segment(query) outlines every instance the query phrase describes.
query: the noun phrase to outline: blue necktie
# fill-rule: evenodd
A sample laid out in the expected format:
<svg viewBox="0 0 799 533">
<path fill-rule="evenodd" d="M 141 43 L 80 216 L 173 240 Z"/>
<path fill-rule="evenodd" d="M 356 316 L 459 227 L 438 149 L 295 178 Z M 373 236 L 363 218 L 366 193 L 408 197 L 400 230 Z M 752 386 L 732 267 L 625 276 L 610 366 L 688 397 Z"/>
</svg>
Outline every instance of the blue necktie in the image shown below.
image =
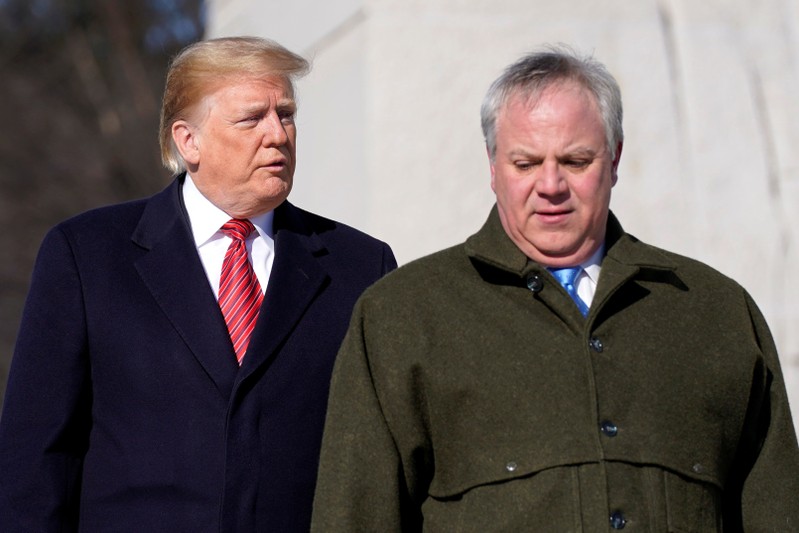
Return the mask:
<svg viewBox="0 0 799 533">
<path fill-rule="evenodd" d="M 564 288 L 574 301 L 581 313 L 585 316 L 588 314 L 588 307 L 582 299 L 580 298 L 574 285 L 575 281 L 583 268 L 579 267 L 572 267 L 553 269 L 548 269 Z"/>
</svg>

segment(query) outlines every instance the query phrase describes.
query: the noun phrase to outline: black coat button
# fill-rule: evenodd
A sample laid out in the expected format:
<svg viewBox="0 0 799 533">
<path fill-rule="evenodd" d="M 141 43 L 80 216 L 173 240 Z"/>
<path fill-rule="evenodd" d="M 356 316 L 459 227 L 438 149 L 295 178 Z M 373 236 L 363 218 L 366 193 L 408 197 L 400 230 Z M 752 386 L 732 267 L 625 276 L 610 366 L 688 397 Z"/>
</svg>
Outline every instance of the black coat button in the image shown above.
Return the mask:
<svg viewBox="0 0 799 533">
<path fill-rule="evenodd" d="M 609 520 L 611 528 L 617 530 L 624 529 L 626 523 L 626 519 L 623 514 L 619 511 L 615 511 L 609 516 Z"/>
<path fill-rule="evenodd" d="M 528 289 L 535 293 L 540 292 L 543 288 L 543 282 L 540 277 L 536 274 L 531 274 L 527 276 L 526 282 Z"/>
<path fill-rule="evenodd" d="M 618 427 L 612 422 L 608 420 L 601 422 L 600 426 L 601 432 L 605 435 L 609 437 L 615 437 L 618 433 Z"/>
<path fill-rule="evenodd" d="M 592 337 L 589 342 L 589 345 L 591 349 L 598 353 L 604 352 L 603 351 L 604 347 L 602 341 L 598 338 L 596 337 Z"/>
</svg>

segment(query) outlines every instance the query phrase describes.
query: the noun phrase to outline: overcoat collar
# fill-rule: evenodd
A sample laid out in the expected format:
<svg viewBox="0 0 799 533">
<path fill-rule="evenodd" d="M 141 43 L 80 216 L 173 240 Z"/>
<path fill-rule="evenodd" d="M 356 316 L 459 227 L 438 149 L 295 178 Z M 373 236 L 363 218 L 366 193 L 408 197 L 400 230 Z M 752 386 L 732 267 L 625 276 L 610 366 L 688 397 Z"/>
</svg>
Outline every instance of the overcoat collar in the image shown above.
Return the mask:
<svg viewBox="0 0 799 533">
<path fill-rule="evenodd" d="M 529 261 L 527 257 L 509 237 L 502 226 L 496 203 L 491 210 L 485 223 L 479 231 L 467 239 L 465 243 L 465 248 L 468 255 L 477 260 L 494 266 L 500 269 L 523 276 Z"/>
<path fill-rule="evenodd" d="M 466 251 L 469 256 L 509 272 L 517 273 L 521 276 L 528 271 L 531 264 L 541 267 L 527 257 L 513 242 L 502 227 L 496 204 L 495 204 L 482 228 L 466 240 Z M 626 233 L 612 211 L 608 217 L 606 233 L 606 260 L 610 258 L 617 263 L 637 268 L 650 268 L 662 270 L 674 270 L 677 266 L 668 256 L 658 249 L 640 242 L 634 237 Z M 603 260 L 603 270 L 606 265 Z"/>
<path fill-rule="evenodd" d="M 328 277 L 317 258 L 326 253 L 323 242 L 305 222 L 302 212 L 286 201 L 275 210 L 275 259 L 259 317 L 242 368 L 238 367 L 221 311 L 211 289 L 195 246 L 185 209 L 182 204 L 181 186 L 183 179 L 182 174 L 166 189 L 150 199 L 132 236 L 133 242 L 147 251 L 135 264 L 137 271 L 163 312 L 222 395 L 228 399 L 236 383 L 245 379 L 261 366 L 272 360 L 279 347 L 299 320 Z"/>
<path fill-rule="evenodd" d="M 602 270 L 589 317 L 593 315 L 623 285 L 630 280 L 640 277 L 672 284 L 679 287 L 685 288 L 676 271 L 677 265 L 664 251 L 641 242 L 625 232 L 612 212 L 608 216 L 606 235 L 606 254 L 602 262 Z M 543 266 L 529 259 L 510 239 L 502 226 L 496 205 L 494 205 L 483 227 L 465 242 L 466 253 L 474 260 L 494 267 L 523 279 L 533 275 L 552 277 Z"/>
</svg>

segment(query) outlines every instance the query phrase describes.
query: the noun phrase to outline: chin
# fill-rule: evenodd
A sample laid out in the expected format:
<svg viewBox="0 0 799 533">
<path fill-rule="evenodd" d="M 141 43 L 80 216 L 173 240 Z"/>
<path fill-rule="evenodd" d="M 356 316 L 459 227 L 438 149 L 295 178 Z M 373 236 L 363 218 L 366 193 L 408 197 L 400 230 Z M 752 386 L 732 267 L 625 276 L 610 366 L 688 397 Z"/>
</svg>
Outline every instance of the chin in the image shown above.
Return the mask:
<svg viewBox="0 0 799 533">
<path fill-rule="evenodd" d="M 284 192 L 278 193 L 273 194 L 265 195 L 260 198 L 259 204 L 267 209 L 264 210 L 271 210 L 275 208 L 286 200 L 288 196 L 288 191 Z"/>
<path fill-rule="evenodd" d="M 579 250 L 568 247 L 542 247 L 537 249 L 538 253 L 545 258 L 545 263 L 548 266 L 555 266 L 559 267 L 566 266 L 574 266 L 582 262 L 582 256 L 579 251 Z"/>
<path fill-rule="evenodd" d="M 292 188 L 292 180 L 277 176 L 269 176 L 262 181 L 258 186 L 258 192 L 260 196 L 277 198 L 282 195 L 287 196 Z"/>
</svg>

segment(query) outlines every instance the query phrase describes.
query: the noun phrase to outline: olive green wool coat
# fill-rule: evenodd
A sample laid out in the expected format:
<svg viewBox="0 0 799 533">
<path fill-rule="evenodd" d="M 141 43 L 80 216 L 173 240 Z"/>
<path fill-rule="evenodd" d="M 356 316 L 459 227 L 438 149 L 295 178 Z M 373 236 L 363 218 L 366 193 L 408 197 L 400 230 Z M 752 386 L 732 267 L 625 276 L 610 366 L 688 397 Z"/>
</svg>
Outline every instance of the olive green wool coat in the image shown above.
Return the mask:
<svg viewBox="0 0 799 533">
<path fill-rule="evenodd" d="M 358 303 L 334 373 L 314 507 L 313 532 L 594 532 L 622 528 L 631 532 L 799 532 L 799 453 L 775 346 L 764 319 L 743 287 L 699 262 L 646 245 L 625 233 L 611 214 L 600 278 L 587 319 L 545 268 L 528 260 L 504 233 L 495 207 L 483 228 L 463 244 L 406 265 L 368 289 Z"/>
</svg>

